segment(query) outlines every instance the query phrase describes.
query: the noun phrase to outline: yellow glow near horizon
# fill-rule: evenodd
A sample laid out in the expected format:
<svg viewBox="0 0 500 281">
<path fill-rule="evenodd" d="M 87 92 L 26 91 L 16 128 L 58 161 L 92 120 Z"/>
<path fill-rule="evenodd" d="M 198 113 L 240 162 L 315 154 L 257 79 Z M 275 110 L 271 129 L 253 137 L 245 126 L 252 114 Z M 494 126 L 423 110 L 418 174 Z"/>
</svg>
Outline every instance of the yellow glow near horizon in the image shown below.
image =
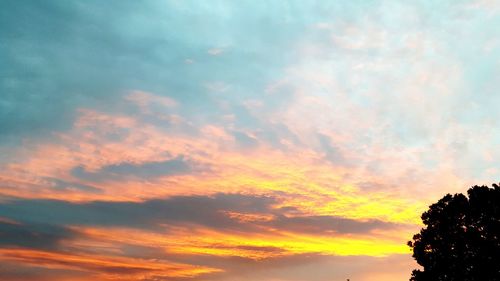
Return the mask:
<svg viewBox="0 0 500 281">
<path fill-rule="evenodd" d="M 366 235 L 346 235 L 332 233 L 327 235 L 320 235 L 293 233 L 270 229 L 257 232 L 222 232 L 199 227 L 192 229 L 179 227 L 164 233 L 154 233 L 132 229 L 112 228 L 74 228 L 88 236 L 88 241 L 83 240 L 71 242 L 81 246 L 90 241 L 102 241 L 99 243 L 114 242 L 147 246 L 161 247 L 168 253 L 191 255 L 235 256 L 259 260 L 263 259 L 300 254 L 312 254 L 346 256 L 357 255 L 380 257 L 396 254 L 409 254 L 409 249 L 405 242 L 392 238 L 387 235 L 381 235 L 377 238 Z"/>
</svg>

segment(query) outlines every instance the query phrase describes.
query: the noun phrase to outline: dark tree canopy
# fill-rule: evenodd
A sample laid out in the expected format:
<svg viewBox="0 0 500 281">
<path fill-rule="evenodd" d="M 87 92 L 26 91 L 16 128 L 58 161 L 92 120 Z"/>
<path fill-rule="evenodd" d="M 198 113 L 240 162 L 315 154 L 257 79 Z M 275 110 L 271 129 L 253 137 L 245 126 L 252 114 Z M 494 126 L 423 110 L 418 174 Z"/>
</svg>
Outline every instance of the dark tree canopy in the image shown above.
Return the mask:
<svg viewBox="0 0 500 281">
<path fill-rule="evenodd" d="M 500 280 L 500 186 L 494 183 L 492 188 L 485 186 L 474 186 L 468 190 L 468 197 L 463 194 L 447 195 L 429 207 L 429 210 L 422 214 L 422 219 L 425 226 L 419 233 L 413 236 L 413 241 L 407 242 L 413 251 L 413 256 L 424 270 L 413 270 L 411 281 L 487 281 Z"/>
</svg>

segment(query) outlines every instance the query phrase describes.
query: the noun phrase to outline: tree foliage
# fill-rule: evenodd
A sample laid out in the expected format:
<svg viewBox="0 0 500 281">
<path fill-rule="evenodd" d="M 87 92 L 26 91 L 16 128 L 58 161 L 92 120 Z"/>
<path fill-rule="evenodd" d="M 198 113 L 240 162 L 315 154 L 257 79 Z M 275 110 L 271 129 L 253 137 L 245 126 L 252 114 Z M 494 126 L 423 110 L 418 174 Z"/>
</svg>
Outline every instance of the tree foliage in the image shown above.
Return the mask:
<svg viewBox="0 0 500 281">
<path fill-rule="evenodd" d="M 463 194 L 447 195 L 428 208 L 430 209 L 422 214 L 422 219 L 425 226 L 419 233 L 413 236 L 413 241 L 407 242 L 413 251 L 413 256 L 423 269 L 413 271 L 410 281 L 487 281 L 500 280 L 500 186 L 494 183 L 492 188 L 485 186 L 474 186 L 467 191 L 468 196 Z"/>
</svg>

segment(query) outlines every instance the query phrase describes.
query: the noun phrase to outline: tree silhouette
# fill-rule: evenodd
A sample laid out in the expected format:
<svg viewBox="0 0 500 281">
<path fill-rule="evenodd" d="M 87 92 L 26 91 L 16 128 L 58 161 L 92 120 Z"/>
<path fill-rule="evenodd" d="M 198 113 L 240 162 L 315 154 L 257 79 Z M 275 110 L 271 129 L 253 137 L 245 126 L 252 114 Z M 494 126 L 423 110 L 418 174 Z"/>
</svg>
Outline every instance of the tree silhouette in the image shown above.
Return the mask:
<svg viewBox="0 0 500 281">
<path fill-rule="evenodd" d="M 468 190 L 468 197 L 462 194 L 446 195 L 422 214 L 422 219 L 425 226 L 419 233 L 413 236 L 413 241 L 407 242 L 413 251 L 413 256 L 424 270 L 413 270 L 410 281 L 487 281 L 500 280 L 500 186 L 494 183 L 492 189 L 485 186 L 474 186 Z"/>
</svg>

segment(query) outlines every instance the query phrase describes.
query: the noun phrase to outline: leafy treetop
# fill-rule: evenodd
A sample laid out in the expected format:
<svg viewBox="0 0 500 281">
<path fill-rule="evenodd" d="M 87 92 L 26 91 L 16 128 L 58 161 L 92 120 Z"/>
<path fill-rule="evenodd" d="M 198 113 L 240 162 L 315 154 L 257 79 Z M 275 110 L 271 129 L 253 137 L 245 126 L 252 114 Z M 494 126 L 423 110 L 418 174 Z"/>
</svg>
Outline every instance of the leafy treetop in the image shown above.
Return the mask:
<svg viewBox="0 0 500 281">
<path fill-rule="evenodd" d="M 413 251 L 413 256 L 423 268 L 422 270 L 414 270 L 410 279 L 412 281 L 487 281 L 500 280 L 500 186 L 494 183 L 492 188 L 485 186 L 474 186 L 468 190 L 467 195 L 462 194 L 446 195 L 436 203 L 431 205 L 428 210 L 422 214 L 422 219 L 425 226 L 419 233 L 413 236 L 413 240 L 408 242 Z"/>
</svg>

